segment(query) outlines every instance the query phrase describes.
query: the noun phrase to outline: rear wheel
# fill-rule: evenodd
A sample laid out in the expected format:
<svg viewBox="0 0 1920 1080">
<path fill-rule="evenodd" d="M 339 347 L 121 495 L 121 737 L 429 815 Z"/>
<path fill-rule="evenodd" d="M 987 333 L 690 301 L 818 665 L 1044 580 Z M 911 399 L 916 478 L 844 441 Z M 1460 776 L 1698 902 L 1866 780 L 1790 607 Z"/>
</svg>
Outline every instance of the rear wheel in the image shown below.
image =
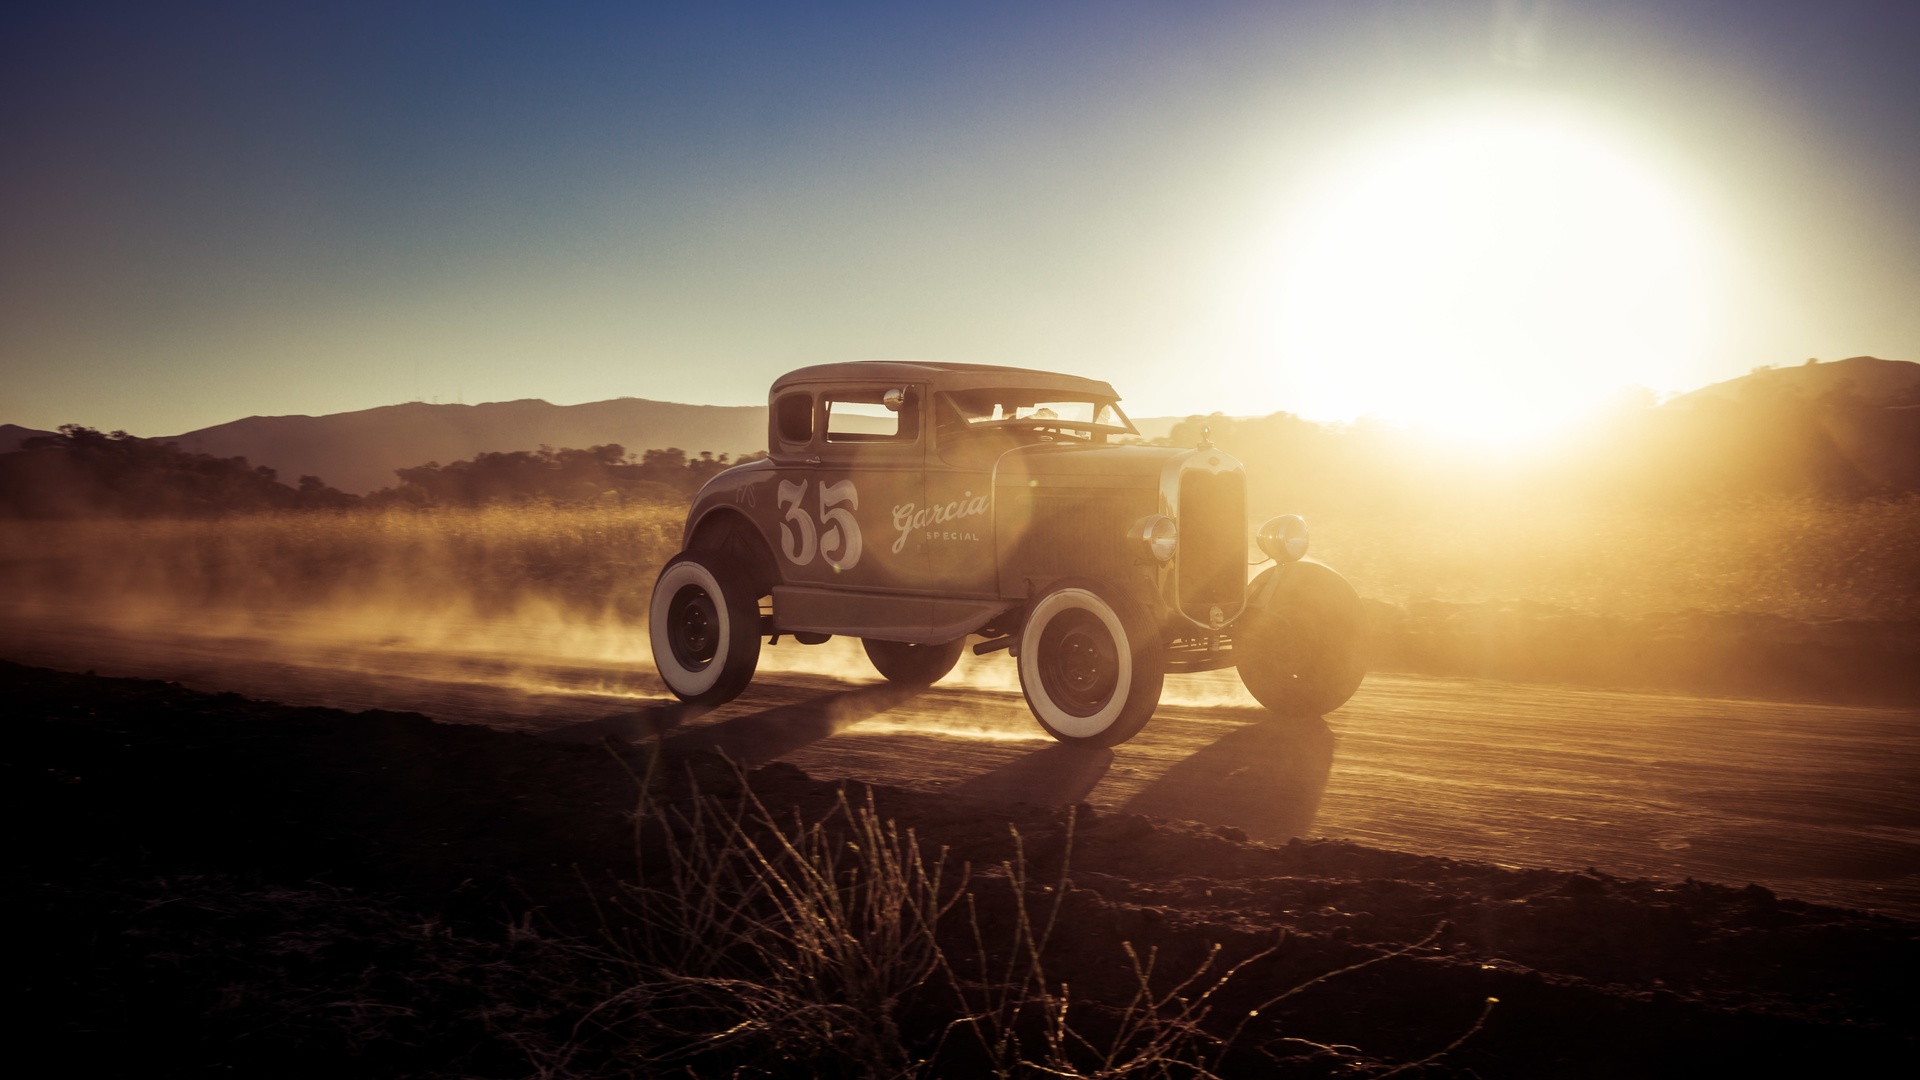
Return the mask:
<svg viewBox="0 0 1920 1080">
<path fill-rule="evenodd" d="M 1332 569 L 1318 563 L 1296 562 L 1268 569 L 1249 586 L 1250 604 L 1235 633 L 1234 652 L 1241 681 L 1253 697 L 1275 714 L 1293 717 L 1318 717 L 1343 705 L 1357 689 L 1365 675 L 1364 614 L 1359 598 L 1349 583 Z"/>
<path fill-rule="evenodd" d="M 949 673 L 958 662 L 965 645 L 965 638 L 942 644 L 931 645 L 864 639 L 863 646 L 872 664 L 889 682 L 912 685 L 930 685 Z"/>
<path fill-rule="evenodd" d="M 683 701 L 715 706 L 737 697 L 752 679 L 760 649 L 758 600 L 747 571 L 719 551 L 689 551 L 673 557 L 662 570 L 651 597 L 649 634 L 656 666 L 671 692 Z"/>
<path fill-rule="evenodd" d="M 1022 690 L 1036 719 L 1049 734 L 1063 743 L 1106 747 L 1125 742 L 1141 729 L 1155 710 L 1163 687 L 1165 654 L 1151 620 L 1143 608 L 1118 592 L 1096 583 L 1067 582 L 1052 589 L 1033 606 L 1021 631 L 1018 666 Z"/>
</svg>

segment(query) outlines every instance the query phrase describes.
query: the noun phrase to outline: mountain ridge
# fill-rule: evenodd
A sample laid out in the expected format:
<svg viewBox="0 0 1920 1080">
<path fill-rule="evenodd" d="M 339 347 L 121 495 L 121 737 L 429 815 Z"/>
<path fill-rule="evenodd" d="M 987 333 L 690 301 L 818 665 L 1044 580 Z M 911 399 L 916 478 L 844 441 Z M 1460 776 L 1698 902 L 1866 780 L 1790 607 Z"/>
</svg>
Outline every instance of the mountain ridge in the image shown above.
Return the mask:
<svg viewBox="0 0 1920 1080">
<path fill-rule="evenodd" d="M 616 443 L 633 452 L 674 445 L 694 454 L 704 451 L 733 456 L 765 448 L 765 406 L 710 406 L 624 397 L 574 405 L 555 405 L 537 397 L 470 405 L 409 402 L 323 415 L 252 416 L 160 439 L 178 443 L 185 450 L 223 457 L 244 456 L 252 463 L 273 468 L 289 481 L 301 475 L 317 475 L 340 490 L 363 494 L 395 483 L 394 471 L 435 461 L 446 463 L 490 452 L 511 452 L 540 446 L 579 447 Z"/>
<path fill-rule="evenodd" d="M 733 456 L 765 449 L 766 407 L 702 405 L 626 396 L 571 405 L 556 405 L 538 397 L 469 404 L 405 402 L 329 414 L 254 415 L 157 439 L 176 442 L 186 451 L 241 458 L 274 469 L 285 483 L 310 474 L 341 490 L 361 494 L 395 484 L 397 469 L 473 458 L 480 453 L 525 451 L 540 446 L 583 448 L 616 442 L 630 452 L 669 447 Z M 1869 443 L 1910 444 L 1911 408 L 1920 404 L 1920 363 L 1858 356 L 1835 361 L 1764 367 L 1681 394 L 1660 405 L 1661 410 L 1688 410 L 1742 402 L 1757 394 L 1788 393 L 1811 399 L 1838 392 L 1871 409 Z M 23 440 L 49 432 L 0 423 L 0 454 L 17 449 Z M 1141 417 L 1134 421 L 1146 437 L 1167 437 L 1182 417 Z M 1887 435 L 1876 430 L 1891 424 L 1901 430 Z"/>
<path fill-rule="evenodd" d="M 17 450 L 26 439 L 51 435 L 56 433 L 8 423 L 0 423 L 0 453 L 7 453 Z"/>
<path fill-rule="evenodd" d="M 1781 366 L 1769 365 L 1756 368 L 1748 374 L 1716 382 L 1676 396 L 1664 402 L 1662 408 L 1695 407 L 1710 401 L 1742 401 L 1755 394 L 1784 390 L 1812 398 L 1842 390 L 1851 394 L 1864 406 L 1895 407 L 1920 403 L 1920 363 L 1861 355 L 1834 361 L 1809 360 L 1802 364 Z"/>
</svg>

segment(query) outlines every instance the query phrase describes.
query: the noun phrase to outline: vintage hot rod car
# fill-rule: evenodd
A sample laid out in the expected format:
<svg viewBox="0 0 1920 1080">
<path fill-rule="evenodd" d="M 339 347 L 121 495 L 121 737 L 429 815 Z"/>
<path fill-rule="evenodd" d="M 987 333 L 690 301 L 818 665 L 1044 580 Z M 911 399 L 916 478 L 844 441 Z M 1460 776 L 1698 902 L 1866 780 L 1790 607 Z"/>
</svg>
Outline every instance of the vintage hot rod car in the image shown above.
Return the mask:
<svg viewBox="0 0 1920 1080">
<path fill-rule="evenodd" d="M 1277 714 L 1319 715 L 1346 702 L 1362 680 L 1360 604 L 1348 582 L 1318 562 L 1305 562 L 1307 531 L 1297 516 L 1275 517 L 1257 530 L 1256 547 L 1277 563 L 1250 582 L 1244 467 L 1203 439 L 1193 448 L 1115 444 L 1111 438 L 1137 434 L 1108 383 L 1055 373 L 967 364 L 853 362 L 803 368 L 777 379 L 770 392 L 769 457 L 724 471 L 699 491 L 686 520 L 683 550 L 663 567 L 650 601 L 650 637 L 657 668 L 673 694 L 691 703 L 718 704 L 739 695 L 755 671 L 763 638 L 817 644 L 836 634 L 859 637 L 876 669 L 889 681 L 928 684 L 951 671 L 971 635 L 976 654 L 1010 650 L 1027 700 L 1041 727 L 1062 742 L 1109 747 L 1137 734 L 1159 703 L 1164 674 L 1235 666 L 1251 695 Z"/>
</svg>

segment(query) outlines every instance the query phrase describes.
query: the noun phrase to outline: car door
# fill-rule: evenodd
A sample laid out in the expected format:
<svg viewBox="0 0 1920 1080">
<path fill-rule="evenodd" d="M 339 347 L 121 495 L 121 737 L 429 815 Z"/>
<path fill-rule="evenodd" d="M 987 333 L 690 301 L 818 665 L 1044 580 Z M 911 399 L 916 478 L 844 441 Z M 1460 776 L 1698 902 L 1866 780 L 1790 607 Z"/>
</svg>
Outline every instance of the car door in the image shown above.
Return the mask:
<svg viewBox="0 0 1920 1080">
<path fill-rule="evenodd" d="M 896 523 L 925 549 L 925 577 L 928 587 L 948 597 L 990 597 L 998 594 L 993 496 L 995 460 L 1012 442 L 990 437 L 970 437 L 966 424 L 948 396 L 935 391 L 927 405 L 931 428 L 925 473 L 924 501 L 908 521 Z"/>
<path fill-rule="evenodd" d="M 825 386 L 814 390 L 815 420 L 813 437 L 804 454 L 785 453 L 777 481 L 778 549 L 786 579 L 793 584 L 862 591 L 912 592 L 924 589 L 925 548 L 901 542 L 891 524 L 898 510 L 922 501 L 923 439 L 918 391 L 911 386 Z"/>
</svg>

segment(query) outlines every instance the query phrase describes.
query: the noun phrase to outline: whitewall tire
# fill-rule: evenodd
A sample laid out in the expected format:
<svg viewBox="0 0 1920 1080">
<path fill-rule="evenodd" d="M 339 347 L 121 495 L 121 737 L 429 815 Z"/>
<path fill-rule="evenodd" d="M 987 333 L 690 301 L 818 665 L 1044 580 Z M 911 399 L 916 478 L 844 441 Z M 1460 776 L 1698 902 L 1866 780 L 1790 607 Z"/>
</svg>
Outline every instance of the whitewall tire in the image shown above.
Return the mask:
<svg viewBox="0 0 1920 1080">
<path fill-rule="evenodd" d="M 718 551 L 682 552 L 667 563 L 657 579 L 649 606 L 649 633 L 655 665 L 670 691 L 683 701 L 714 706 L 733 699 L 748 685 L 756 667 L 760 648 L 758 601 L 746 572 Z"/>
<path fill-rule="evenodd" d="M 1112 746 L 1128 740 L 1142 728 L 1157 706 L 1163 685 L 1165 657 L 1155 626 L 1142 608 L 1116 591 L 1096 583 L 1066 582 L 1052 588 L 1032 608 L 1021 631 L 1018 665 L 1022 690 L 1036 719 L 1051 736 L 1065 743 L 1092 746 Z"/>
</svg>

